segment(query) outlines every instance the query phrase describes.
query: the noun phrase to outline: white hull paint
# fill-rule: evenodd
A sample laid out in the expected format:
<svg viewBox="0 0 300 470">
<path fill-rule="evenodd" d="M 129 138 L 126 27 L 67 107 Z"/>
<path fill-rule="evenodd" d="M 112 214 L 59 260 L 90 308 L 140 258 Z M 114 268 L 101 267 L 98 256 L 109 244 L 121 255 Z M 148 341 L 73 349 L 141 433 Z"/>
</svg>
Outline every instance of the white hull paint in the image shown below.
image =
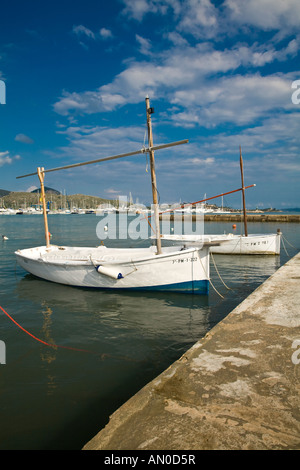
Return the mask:
<svg viewBox="0 0 300 470">
<path fill-rule="evenodd" d="M 258 235 L 248 235 L 247 237 L 243 235 L 240 236 L 236 235 L 235 236 L 219 246 L 215 246 L 211 248 L 211 253 L 230 254 L 242 254 L 265 255 L 280 255 L 280 250 L 281 234 L 265 234 L 261 235 L 257 234 Z"/>
<path fill-rule="evenodd" d="M 57 283 L 80 287 L 108 289 L 121 289 L 167 291 L 179 292 L 183 293 L 208 294 L 209 274 L 209 246 L 201 247 L 194 247 L 182 250 L 178 247 L 172 247 L 164 248 L 162 254 L 157 255 L 155 247 L 143 249 L 134 249 L 107 248 L 103 246 L 97 248 L 63 247 L 51 245 L 48 249 L 44 246 L 29 249 L 19 250 L 15 253 L 20 266 L 28 272 L 40 278 Z"/>
<path fill-rule="evenodd" d="M 227 254 L 233 255 L 235 254 L 242 255 L 240 254 L 271 255 L 279 255 L 280 251 L 281 233 L 277 233 L 275 234 L 255 234 L 246 236 L 242 235 L 227 234 L 221 235 L 162 235 L 162 239 L 176 242 L 183 243 L 187 246 L 194 246 L 198 245 L 200 246 L 203 241 L 220 242 L 219 245 L 212 245 L 210 249 L 210 253 Z"/>
</svg>

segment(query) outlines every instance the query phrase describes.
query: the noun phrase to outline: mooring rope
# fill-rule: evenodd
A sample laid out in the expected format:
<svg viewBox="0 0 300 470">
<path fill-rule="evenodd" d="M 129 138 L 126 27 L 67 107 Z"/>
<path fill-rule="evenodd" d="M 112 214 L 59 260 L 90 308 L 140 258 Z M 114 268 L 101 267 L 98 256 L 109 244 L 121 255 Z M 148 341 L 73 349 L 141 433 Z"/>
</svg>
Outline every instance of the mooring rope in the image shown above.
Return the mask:
<svg viewBox="0 0 300 470">
<path fill-rule="evenodd" d="M 203 265 L 201 258 L 199 257 L 200 262 L 203 269 L 208 280 L 210 284 L 218 295 L 222 298 L 224 299 L 224 296 L 221 294 L 220 293 L 215 287 L 212 282 L 210 276 L 209 277 L 204 266 Z"/>
<path fill-rule="evenodd" d="M 210 252 L 210 255 L 212 259 L 214 266 L 219 277 L 224 286 L 229 290 L 231 290 L 231 288 L 226 285 L 221 276 L 216 265 L 212 252 Z"/>
<path fill-rule="evenodd" d="M 282 235 L 282 239 L 284 239 L 292 248 L 297 249 L 294 245 L 293 245 L 285 238 L 283 234 Z"/>
<path fill-rule="evenodd" d="M 38 338 L 24 328 L 10 315 L 5 311 L 3 307 L 0 306 L 0 308 L 5 315 L 19 328 L 24 332 L 35 340 L 41 343 L 46 346 L 50 347 L 54 349 L 59 348 L 64 349 L 91 354 L 97 356 L 102 360 L 109 358 L 114 359 L 132 362 L 139 362 L 139 359 L 135 360 L 135 359 L 124 356 L 118 356 L 107 353 L 100 353 L 93 351 L 82 349 L 71 347 L 59 345 L 48 343 Z"/>
<path fill-rule="evenodd" d="M 288 253 L 286 248 L 285 245 L 283 237 L 282 238 L 282 244 L 284 249 L 287 256 L 289 256 L 289 253 Z"/>
<path fill-rule="evenodd" d="M 23 331 L 37 341 L 47 346 L 54 348 L 60 348 L 67 349 L 75 351 L 89 353 L 93 353 L 90 351 L 81 349 L 70 347 L 64 346 L 48 343 L 38 338 L 32 334 L 24 328 L 10 315 L 0 306 L 0 308 L 7 317 L 14 323 Z"/>
</svg>

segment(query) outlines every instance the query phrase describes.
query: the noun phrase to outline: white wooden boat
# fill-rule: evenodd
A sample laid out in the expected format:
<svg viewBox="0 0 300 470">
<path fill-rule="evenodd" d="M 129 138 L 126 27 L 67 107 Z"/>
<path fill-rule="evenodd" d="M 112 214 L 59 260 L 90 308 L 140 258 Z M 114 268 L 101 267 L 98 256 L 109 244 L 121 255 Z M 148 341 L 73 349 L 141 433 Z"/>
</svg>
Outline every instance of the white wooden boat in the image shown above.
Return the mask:
<svg viewBox="0 0 300 470">
<path fill-rule="evenodd" d="M 281 237 L 281 233 L 279 229 L 276 234 L 248 234 L 247 223 L 247 217 L 245 201 L 245 189 L 251 187 L 251 186 L 244 187 L 243 160 L 240 146 L 240 164 L 242 188 L 219 195 L 217 197 L 236 192 L 242 189 L 243 201 L 244 229 L 244 234 L 238 235 L 232 233 L 220 235 L 216 234 L 202 235 L 185 235 L 171 234 L 161 235 L 161 239 L 167 240 L 183 244 L 187 247 L 196 246 L 201 246 L 205 243 L 211 242 L 212 244 L 210 251 L 212 253 L 235 255 L 280 255 Z M 196 203 L 201 203 L 216 198 L 214 197 L 199 201 Z"/>
<path fill-rule="evenodd" d="M 196 294 L 208 294 L 209 286 L 209 244 L 204 247 L 194 247 L 182 249 L 181 247 L 167 247 L 163 249 L 161 254 L 157 255 L 155 246 L 143 249 L 139 248 L 120 249 L 101 246 L 97 248 L 82 247 L 44 246 L 21 250 L 15 253 L 20 266 L 32 274 L 40 278 L 57 283 L 81 287 L 109 289 L 119 289 L 165 291 Z"/>
<path fill-rule="evenodd" d="M 37 172 L 17 177 L 21 178 L 38 174 L 41 185 L 41 192 L 43 205 L 46 245 L 29 249 L 19 250 L 15 253 L 18 262 L 25 270 L 34 275 L 47 280 L 68 285 L 94 288 L 173 291 L 187 293 L 208 294 L 209 270 L 209 242 L 205 246 L 188 248 L 166 248 L 162 249 L 160 236 L 157 189 L 154 161 L 154 150 L 165 148 L 189 142 L 187 140 L 153 147 L 151 117 L 153 110 L 150 106 L 148 96 L 146 102 L 148 133 L 148 148 L 144 148 L 139 151 L 66 166 L 49 170 L 38 167 Z M 156 246 L 148 249 L 98 248 L 61 247 L 50 245 L 44 186 L 45 173 L 134 155 L 144 154 L 149 152 L 151 172 L 152 189 L 155 220 Z"/>
<path fill-rule="evenodd" d="M 276 234 L 265 234 L 237 235 L 232 233 L 220 235 L 174 235 L 161 235 L 161 239 L 176 242 L 174 243 L 184 244 L 185 247 L 200 246 L 205 242 L 221 242 L 218 244 L 212 244 L 210 251 L 212 253 L 235 255 L 280 255 L 281 236 L 281 232 L 277 232 Z"/>
<path fill-rule="evenodd" d="M 226 242 L 211 248 L 211 253 L 230 254 L 237 254 L 270 255 L 280 255 L 281 237 L 281 233 L 279 232 L 275 234 L 257 234 L 241 235 L 229 234 L 223 237 L 217 236 L 211 236 L 211 240 L 217 241 L 218 240 L 226 240 Z"/>
</svg>

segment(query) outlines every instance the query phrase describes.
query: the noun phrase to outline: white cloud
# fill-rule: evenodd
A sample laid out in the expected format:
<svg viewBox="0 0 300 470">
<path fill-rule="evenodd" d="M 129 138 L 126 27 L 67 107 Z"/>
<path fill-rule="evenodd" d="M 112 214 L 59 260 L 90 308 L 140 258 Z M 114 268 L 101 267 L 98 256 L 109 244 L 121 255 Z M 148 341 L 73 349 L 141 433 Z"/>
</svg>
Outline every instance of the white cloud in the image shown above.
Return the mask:
<svg viewBox="0 0 300 470">
<path fill-rule="evenodd" d="M 57 131 L 57 133 L 66 136 L 70 144 L 66 147 L 61 147 L 59 150 L 61 155 L 73 155 L 74 159 L 81 160 L 89 160 L 126 152 L 138 150 L 142 148 L 144 135 L 144 129 L 141 127 L 128 127 L 112 128 L 97 126 L 71 126 L 64 130 Z"/>
<path fill-rule="evenodd" d="M 109 39 L 113 37 L 113 35 L 111 31 L 111 30 L 108 29 L 103 27 L 103 28 L 100 29 L 99 33 L 102 39 Z"/>
<path fill-rule="evenodd" d="M 172 32 L 167 33 L 166 37 L 168 37 L 169 41 L 173 43 L 176 46 L 188 46 L 188 41 L 181 35 L 177 32 L 176 31 L 172 31 Z"/>
<path fill-rule="evenodd" d="M 218 16 L 218 10 L 212 3 L 210 0 L 186 0 L 184 3 L 184 7 L 182 10 L 182 18 L 177 27 L 179 30 L 187 32 L 193 35 L 197 38 L 203 37 L 207 39 L 216 36 L 219 27 Z"/>
<path fill-rule="evenodd" d="M 15 161 L 13 160 L 19 160 L 21 157 L 18 155 L 11 156 L 9 151 L 4 151 L 6 152 L 0 152 L 0 167 L 6 164 L 11 164 Z"/>
<path fill-rule="evenodd" d="M 181 8 L 180 4 L 180 0 L 122 0 L 125 5 L 124 9 L 123 14 L 141 22 L 145 15 L 149 13 L 160 14 L 164 15 L 168 12 L 170 8 L 177 14 Z"/>
<path fill-rule="evenodd" d="M 258 74 L 244 76 L 238 75 L 226 77 L 213 81 L 208 81 L 199 88 L 192 89 L 185 91 L 183 90 L 175 92 L 172 103 L 183 108 L 183 111 L 173 113 L 171 119 L 178 125 L 189 127 L 198 125 L 206 127 L 214 127 L 220 124 L 231 123 L 242 126 L 254 123 L 257 119 L 261 119 L 266 116 L 273 110 L 288 110 L 292 109 L 291 100 L 291 75 L 275 74 L 264 77 Z"/>
<path fill-rule="evenodd" d="M 292 40 L 289 44 L 281 49 L 276 50 L 272 44 L 260 45 L 256 43 L 249 47 L 245 45 L 239 45 L 223 50 L 215 49 L 210 43 L 200 43 L 193 47 L 185 46 L 175 47 L 160 54 L 150 61 L 137 62 L 131 60 L 125 70 L 115 77 L 112 82 L 100 87 L 94 91 L 88 91 L 81 93 L 73 93 L 65 92 L 54 106 L 55 111 L 63 116 L 70 113 L 89 114 L 114 110 L 126 104 L 141 102 L 148 93 L 151 97 L 159 96 L 182 107 L 180 118 L 181 122 L 189 122 L 200 123 L 199 119 L 193 119 L 194 107 L 190 107 L 194 102 L 201 106 L 207 104 L 211 106 L 207 113 L 216 110 L 215 121 L 221 123 L 223 115 L 224 123 L 228 121 L 238 105 L 248 104 L 246 98 L 249 93 L 265 102 L 269 100 L 267 108 L 283 106 L 287 95 L 287 78 L 284 85 L 285 93 L 283 98 L 283 80 L 279 74 L 271 76 L 262 77 L 248 74 L 244 76 L 232 74 L 241 67 L 252 69 L 261 68 L 278 60 L 283 61 L 290 55 L 294 55 L 298 51 L 299 45 L 297 40 Z M 144 53 L 148 53 L 151 43 L 137 34 L 136 38 L 142 46 Z M 253 118 L 258 116 L 260 110 L 264 111 L 264 106 L 256 102 L 250 104 L 250 110 L 256 108 Z M 243 113 L 245 122 L 251 122 L 248 106 Z M 212 106 L 218 99 L 220 110 L 216 104 Z M 230 72 L 229 77 L 225 75 Z"/>
<path fill-rule="evenodd" d="M 75 26 L 74 24 L 72 32 L 73 31 L 77 36 L 84 36 L 93 39 L 95 39 L 95 34 L 89 29 L 82 25 L 79 25 Z"/>
<path fill-rule="evenodd" d="M 151 11 L 157 11 L 153 6 L 152 1 L 151 4 L 146 0 L 123 0 L 125 7 L 124 12 L 123 10 L 124 15 L 132 16 L 133 18 L 138 20 L 140 21 L 143 19 L 144 15 L 150 12 Z"/>
<path fill-rule="evenodd" d="M 141 35 L 136 34 L 136 39 L 137 41 L 140 45 L 140 50 L 141 54 L 146 55 L 151 55 L 151 50 L 152 44 L 151 46 L 151 41 L 147 39 L 140 36 Z"/>
<path fill-rule="evenodd" d="M 225 0 L 224 5 L 226 8 L 230 19 L 235 22 L 241 25 L 245 24 L 248 25 L 255 26 L 264 30 L 286 29 L 287 27 L 291 32 L 291 29 L 295 28 L 299 29 L 300 19 L 300 4 L 299 0 Z"/>
<path fill-rule="evenodd" d="M 193 35 L 196 38 L 212 38 L 232 32 L 238 28 L 245 26 L 253 26 L 265 31 L 276 30 L 283 36 L 289 35 L 294 31 L 299 30 L 300 18 L 300 5 L 299 0 L 226 0 L 216 7 L 212 0 L 122 0 L 125 6 L 123 14 L 130 18 L 141 22 L 147 14 L 168 15 L 168 21 L 174 21 L 176 24 L 176 29 L 189 35 Z"/>
<path fill-rule="evenodd" d="M 33 139 L 32 139 L 26 135 L 21 133 L 22 134 L 17 134 L 15 138 L 15 141 L 20 142 L 27 144 L 32 144 L 34 143 Z"/>
</svg>

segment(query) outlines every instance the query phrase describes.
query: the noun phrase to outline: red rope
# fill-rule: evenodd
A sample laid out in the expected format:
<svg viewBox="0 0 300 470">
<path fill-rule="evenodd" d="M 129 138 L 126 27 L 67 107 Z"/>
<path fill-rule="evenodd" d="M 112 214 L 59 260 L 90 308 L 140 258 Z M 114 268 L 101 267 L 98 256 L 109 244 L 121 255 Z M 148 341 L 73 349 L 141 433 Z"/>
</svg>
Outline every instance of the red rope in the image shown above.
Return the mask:
<svg viewBox="0 0 300 470">
<path fill-rule="evenodd" d="M 61 346 L 53 344 L 48 343 L 36 337 L 25 329 L 10 316 L 0 305 L 0 308 L 7 317 L 14 323 L 23 331 L 37 341 L 47 346 L 54 348 L 60 348 L 72 350 L 82 352 L 91 353 L 91 351 L 64 346 Z"/>
</svg>

